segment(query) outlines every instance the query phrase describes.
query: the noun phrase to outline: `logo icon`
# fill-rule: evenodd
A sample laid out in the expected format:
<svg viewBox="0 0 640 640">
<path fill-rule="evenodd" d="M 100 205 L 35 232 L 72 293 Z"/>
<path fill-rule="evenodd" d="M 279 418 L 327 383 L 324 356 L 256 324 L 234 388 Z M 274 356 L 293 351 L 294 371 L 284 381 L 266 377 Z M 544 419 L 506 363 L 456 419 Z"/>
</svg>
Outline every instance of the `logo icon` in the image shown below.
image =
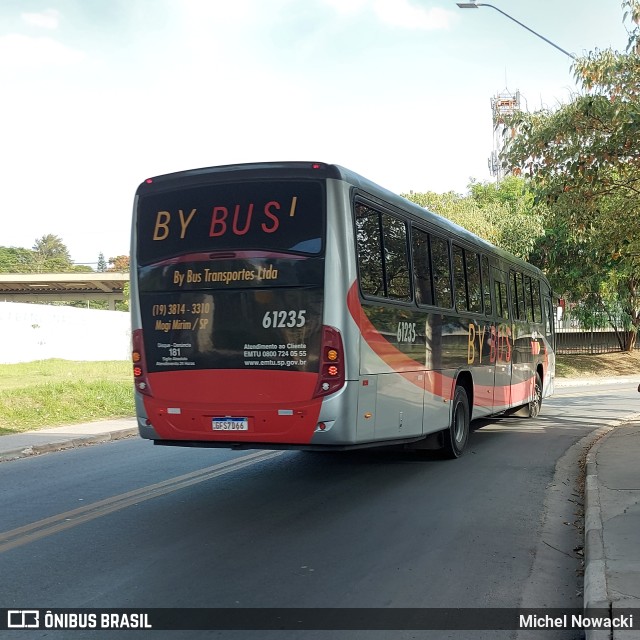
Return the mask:
<svg viewBox="0 0 640 640">
<path fill-rule="evenodd" d="M 8 629 L 14 629 L 39 628 L 39 610 L 8 610 Z"/>
</svg>

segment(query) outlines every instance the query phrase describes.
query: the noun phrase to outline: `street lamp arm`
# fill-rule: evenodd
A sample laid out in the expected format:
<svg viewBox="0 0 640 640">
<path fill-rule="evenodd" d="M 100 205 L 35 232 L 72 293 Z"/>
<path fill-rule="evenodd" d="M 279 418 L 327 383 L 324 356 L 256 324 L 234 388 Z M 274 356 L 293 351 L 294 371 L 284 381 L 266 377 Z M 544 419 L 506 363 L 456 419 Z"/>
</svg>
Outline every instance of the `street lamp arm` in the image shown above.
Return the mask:
<svg viewBox="0 0 640 640">
<path fill-rule="evenodd" d="M 541 39 L 546 42 L 572 59 L 575 60 L 576 56 L 568 52 L 556 44 L 505 12 L 499 8 L 491 4 L 485 3 L 467 2 L 469 3 L 457 3 L 462 8 L 471 8 L 471 4 L 475 7 L 485 6 L 492 8 Z"/>
</svg>

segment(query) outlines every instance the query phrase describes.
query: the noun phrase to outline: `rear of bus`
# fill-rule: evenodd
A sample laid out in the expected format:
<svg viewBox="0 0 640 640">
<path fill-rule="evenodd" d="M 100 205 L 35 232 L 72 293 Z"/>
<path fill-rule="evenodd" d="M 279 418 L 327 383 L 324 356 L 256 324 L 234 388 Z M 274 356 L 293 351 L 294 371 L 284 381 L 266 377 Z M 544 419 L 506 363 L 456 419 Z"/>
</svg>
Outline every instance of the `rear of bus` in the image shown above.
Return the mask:
<svg viewBox="0 0 640 640">
<path fill-rule="evenodd" d="M 150 179 L 141 184 L 136 193 L 132 230 L 131 297 L 136 406 L 140 435 L 162 444 L 194 446 L 307 446 L 316 435 L 332 427 L 323 421 L 322 408 L 327 399 L 339 395 L 345 384 L 343 336 L 338 328 L 323 323 L 325 307 L 326 222 L 328 166 L 309 163 L 284 163 L 263 165 L 241 165 L 189 171 Z"/>
</svg>

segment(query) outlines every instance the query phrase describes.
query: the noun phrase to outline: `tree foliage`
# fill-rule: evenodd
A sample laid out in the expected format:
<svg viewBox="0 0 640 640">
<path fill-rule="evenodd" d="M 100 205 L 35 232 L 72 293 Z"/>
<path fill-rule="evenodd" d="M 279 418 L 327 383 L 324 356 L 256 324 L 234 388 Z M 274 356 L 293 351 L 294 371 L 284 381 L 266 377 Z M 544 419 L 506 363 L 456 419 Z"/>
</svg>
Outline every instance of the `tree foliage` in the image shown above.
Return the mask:
<svg viewBox="0 0 640 640">
<path fill-rule="evenodd" d="M 47 234 L 35 240 L 32 249 L 17 247 L 0 247 L 0 272 L 21 274 L 40 273 L 94 272 L 92 268 L 86 265 L 77 265 L 72 262 L 68 249 L 64 243 L 57 235 Z"/>
<path fill-rule="evenodd" d="M 89 267 L 73 264 L 67 248 L 63 241 L 58 236 L 51 234 L 47 234 L 35 240 L 32 249 L 16 247 L 0 247 L 0 271 L 7 273 L 46 273 L 84 271 L 93 271 Z"/>
<path fill-rule="evenodd" d="M 23 274 L 37 272 L 37 267 L 34 252 L 28 249 L 13 247 L 0 247 L 0 272 L 5 273 L 18 273 Z"/>
<path fill-rule="evenodd" d="M 72 270 L 73 264 L 68 250 L 65 244 L 57 235 L 51 234 L 47 234 L 36 240 L 32 248 L 35 254 L 35 260 L 39 267 L 39 272 L 66 272 Z"/>
<path fill-rule="evenodd" d="M 535 204 L 532 192 L 524 179 L 512 175 L 498 183 L 485 183 L 471 182 L 468 195 L 462 196 L 452 192 L 441 194 L 431 192 L 404 194 L 410 200 L 452 221 L 484 239 L 524 259 L 528 259 L 538 238 L 545 232 L 543 223 L 546 207 Z"/>
<path fill-rule="evenodd" d="M 498 240 L 498 232 L 490 216 L 483 212 L 473 198 L 461 196 L 453 192 L 441 194 L 430 192 L 418 193 L 402 194 L 408 199 L 423 207 L 448 219 L 490 242 L 496 244 Z"/>
<path fill-rule="evenodd" d="M 128 255 L 120 255 L 118 256 L 109 258 L 108 262 L 109 266 L 105 271 L 114 272 L 125 272 L 129 271 L 130 260 Z"/>
<path fill-rule="evenodd" d="M 107 262 L 102 252 L 100 252 L 98 257 L 98 261 L 97 265 L 96 270 L 99 273 L 105 272 L 107 269 Z"/>
<path fill-rule="evenodd" d="M 531 259 L 532 252 L 538 241 L 544 234 L 544 222 L 547 212 L 546 207 L 541 203 L 536 203 L 532 190 L 524 179 L 514 176 L 509 176 L 496 183 L 471 183 L 470 188 L 471 197 L 477 202 L 480 208 L 490 214 L 498 230 L 498 237 L 496 244 L 517 256 L 527 260 Z"/>
<path fill-rule="evenodd" d="M 619 308 L 634 331 L 640 324 L 640 301 L 638 285 L 638 258 L 640 254 L 640 60 L 638 21 L 640 14 L 640 0 L 624 0 L 625 20 L 631 21 L 629 46 L 626 54 L 611 50 L 596 50 L 576 60 L 572 69 L 583 90 L 568 103 L 553 111 L 544 110 L 533 113 L 516 113 L 506 125 L 517 130 L 517 135 L 506 141 L 504 164 L 527 176 L 538 200 L 548 206 L 547 230 L 533 254 L 544 262 L 556 291 L 588 308 L 603 309 L 612 313 Z M 634 338 L 631 334 L 627 340 L 627 349 L 633 345 Z"/>
</svg>

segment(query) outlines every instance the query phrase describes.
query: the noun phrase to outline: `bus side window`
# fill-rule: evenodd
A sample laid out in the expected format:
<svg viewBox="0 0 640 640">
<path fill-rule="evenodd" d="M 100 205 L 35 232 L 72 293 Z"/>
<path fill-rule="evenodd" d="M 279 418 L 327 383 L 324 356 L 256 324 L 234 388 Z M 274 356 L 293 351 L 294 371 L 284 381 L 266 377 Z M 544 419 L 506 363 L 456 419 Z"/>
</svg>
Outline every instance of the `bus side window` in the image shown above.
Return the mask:
<svg viewBox="0 0 640 640">
<path fill-rule="evenodd" d="M 544 299 L 545 319 L 545 330 L 547 338 L 552 345 L 553 343 L 553 318 L 554 318 L 552 305 L 550 299 L 546 298 Z"/>
<path fill-rule="evenodd" d="M 469 251 L 453 244 L 453 277 L 455 285 L 456 309 L 459 311 L 471 311 L 474 313 L 482 313 L 482 290 L 480 286 L 480 256 L 472 251 Z"/>
<path fill-rule="evenodd" d="M 453 304 L 452 296 L 451 275 L 449 256 L 449 245 L 446 240 L 437 236 L 431 236 L 431 244 L 434 290 L 434 304 L 439 307 L 444 308 L 451 308 Z"/>
<path fill-rule="evenodd" d="M 361 203 L 356 203 L 356 236 L 360 285 L 363 294 L 373 296 L 390 298 L 407 301 L 411 300 L 411 291 L 409 281 L 409 270 L 407 240 L 407 227 L 405 222 L 388 214 L 379 212 Z"/>
<path fill-rule="evenodd" d="M 468 291 L 468 297 L 469 311 L 477 313 L 482 313 L 482 303 L 483 305 L 479 260 L 479 256 L 477 253 L 465 250 L 466 266 L 466 271 Z"/>
<path fill-rule="evenodd" d="M 455 308 L 459 311 L 468 311 L 468 295 L 466 281 L 466 272 L 464 258 L 464 250 L 460 247 L 454 244 L 453 249 L 453 268 L 454 282 Z"/>
<path fill-rule="evenodd" d="M 534 320 L 533 315 L 532 292 L 532 284 L 530 276 L 524 276 L 524 285 L 526 304 L 526 315 L 527 321 L 531 323 Z"/>
<path fill-rule="evenodd" d="M 489 264 L 487 256 L 481 256 L 482 289 L 484 302 L 485 315 L 489 316 L 492 314 L 491 293 L 489 270 Z"/>
<path fill-rule="evenodd" d="M 536 323 L 540 323 L 542 319 L 541 301 L 540 292 L 540 283 L 538 280 L 534 280 L 533 285 L 533 310 L 534 320 Z"/>
<path fill-rule="evenodd" d="M 429 247 L 429 236 L 426 232 L 413 228 L 412 233 L 413 257 L 413 265 L 415 284 L 415 294 L 417 303 L 424 305 L 434 305 L 434 300 L 432 282 L 432 274 L 430 262 Z"/>
<path fill-rule="evenodd" d="M 521 321 L 526 319 L 526 300 L 524 282 L 524 277 L 522 273 L 518 272 L 517 275 L 518 302 L 518 317 Z"/>
<path fill-rule="evenodd" d="M 384 287 L 382 265 L 382 252 L 381 235 L 379 214 L 360 203 L 356 203 L 355 207 L 356 213 L 356 235 L 359 277 L 361 290 L 364 295 L 384 296 Z"/>
<path fill-rule="evenodd" d="M 517 313 L 518 309 L 517 304 L 517 285 L 516 274 L 514 271 L 510 271 L 508 280 L 510 293 L 513 306 L 513 311 L 514 319 L 517 319 Z"/>
<path fill-rule="evenodd" d="M 496 312 L 499 317 L 508 321 L 509 317 L 507 291 L 507 287 L 505 283 L 497 281 L 494 282 L 495 287 L 494 288 L 496 307 Z"/>
<path fill-rule="evenodd" d="M 514 319 L 525 320 L 525 304 L 523 292 L 523 277 L 521 272 L 510 271 L 511 276 L 509 280 L 513 307 L 512 308 Z"/>
<path fill-rule="evenodd" d="M 407 245 L 407 226 L 405 222 L 386 213 L 382 213 L 382 222 L 384 257 L 383 267 L 385 276 L 386 292 L 387 297 L 405 301 L 411 301 L 411 291 L 409 281 L 409 269 Z"/>
</svg>

